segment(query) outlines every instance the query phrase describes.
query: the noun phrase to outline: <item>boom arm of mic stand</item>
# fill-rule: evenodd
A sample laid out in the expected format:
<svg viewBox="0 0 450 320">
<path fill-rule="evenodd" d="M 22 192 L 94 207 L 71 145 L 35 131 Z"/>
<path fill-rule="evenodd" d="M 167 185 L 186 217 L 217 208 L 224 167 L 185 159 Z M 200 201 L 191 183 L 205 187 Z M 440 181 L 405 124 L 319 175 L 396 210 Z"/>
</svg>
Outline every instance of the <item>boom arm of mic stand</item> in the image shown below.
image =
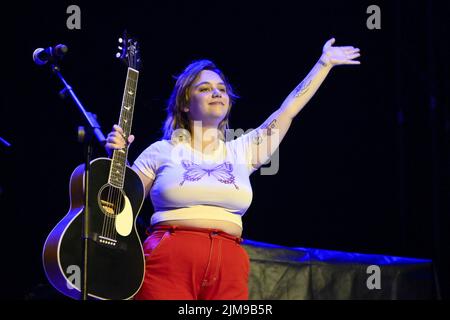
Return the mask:
<svg viewBox="0 0 450 320">
<path fill-rule="evenodd" d="M 95 118 L 92 113 L 86 111 L 82 104 L 75 94 L 71 86 L 67 82 L 62 75 L 58 66 L 56 65 L 52 65 L 52 71 L 56 74 L 64 86 L 60 93 L 64 98 L 68 92 L 70 96 L 75 103 L 81 113 L 85 119 L 97 140 L 103 148 L 104 144 L 105 146 L 106 141 L 105 137 L 100 129 L 100 126 Z"/>
</svg>

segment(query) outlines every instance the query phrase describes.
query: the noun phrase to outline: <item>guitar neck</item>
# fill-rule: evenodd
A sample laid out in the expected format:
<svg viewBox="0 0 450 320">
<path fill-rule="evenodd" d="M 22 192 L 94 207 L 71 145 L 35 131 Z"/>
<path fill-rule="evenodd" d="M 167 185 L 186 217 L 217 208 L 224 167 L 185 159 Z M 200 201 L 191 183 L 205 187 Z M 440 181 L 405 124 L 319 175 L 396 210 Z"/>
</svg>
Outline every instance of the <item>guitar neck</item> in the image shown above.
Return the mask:
<svg viewBox="0 0 450 320">
<path fill-rule="evenodd" d="M 124 139 L 127 140 L 131 132 L 131 128 L 133 116 L 135 101 L 139 72 L 132 68 L 128 68 L 120 115 L 118 124 L 123 130 Z M 124 148 L 119 150 L 114 150 L 112 160 L 108 183 L 118 188 L 123 188 L 128 152 L 128 145 Z"/>
</svg>

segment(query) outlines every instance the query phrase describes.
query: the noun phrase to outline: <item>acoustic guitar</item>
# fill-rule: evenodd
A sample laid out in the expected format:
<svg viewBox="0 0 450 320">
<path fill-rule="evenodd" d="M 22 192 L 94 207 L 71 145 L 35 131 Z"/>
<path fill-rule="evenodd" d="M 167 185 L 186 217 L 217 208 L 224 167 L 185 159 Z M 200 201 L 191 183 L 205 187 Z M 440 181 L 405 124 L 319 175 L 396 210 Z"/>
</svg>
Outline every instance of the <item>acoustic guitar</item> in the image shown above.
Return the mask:
<svg viewBox="0 0 450 320">
<path fill-rule="evenodd" d="M 87 287 L 86 294 L 89 299 L 130 299 L 137 293 L 143 282 L 145 262 L 141 242 L 136 227 L 136 220 L 144 200 L 144 189 L 141 179 L 127 164 L 128 146 L 123 149 L 113 151 L 112 158 L 98 158 L 90 162 L 88 197 L 88 244 L 86 253 L 87 259 Z M 81 276 L 80 271 L 83 265 L 82 253 L 83 243 L 82 237 L 83 215 L 85 211 L 84 196 L 84 165 L 79 165 L 72 174 L 70 181 L 70 208 L 67 214 L 48 235 L 43 248 L 43 265 L 48 281 L 59 291 L 70 298 L 81 299 Z M 140 58 L 137 41 L 130 39 L 126 34 L 119 40 L 121 52 L 117 56 L 127 64 L 128 68 L 120 115 L 119 124 L 123 129 L 125 138 L 130 135 L 139 73 Z"/>
</svg>

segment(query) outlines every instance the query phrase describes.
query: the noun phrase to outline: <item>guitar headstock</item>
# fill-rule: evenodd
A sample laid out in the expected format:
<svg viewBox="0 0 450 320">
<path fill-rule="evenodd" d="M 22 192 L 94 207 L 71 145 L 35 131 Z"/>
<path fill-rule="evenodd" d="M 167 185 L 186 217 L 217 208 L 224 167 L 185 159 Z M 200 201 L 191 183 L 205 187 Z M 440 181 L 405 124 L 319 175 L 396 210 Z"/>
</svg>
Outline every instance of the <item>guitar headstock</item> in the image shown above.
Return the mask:
<svg viewBox="0 0 450 320">
<path fill-rule="evenodd" d="M 121 60 L 130 68 L 138 70 L 142 67 L 142 65 L 139 46 L 137 40 L 129 36 L 125 30 L 122 37 L 118 39 L 119 46 L 118 47 L 120 51 L 116 54 L 117 58 Z"/>
</svg>

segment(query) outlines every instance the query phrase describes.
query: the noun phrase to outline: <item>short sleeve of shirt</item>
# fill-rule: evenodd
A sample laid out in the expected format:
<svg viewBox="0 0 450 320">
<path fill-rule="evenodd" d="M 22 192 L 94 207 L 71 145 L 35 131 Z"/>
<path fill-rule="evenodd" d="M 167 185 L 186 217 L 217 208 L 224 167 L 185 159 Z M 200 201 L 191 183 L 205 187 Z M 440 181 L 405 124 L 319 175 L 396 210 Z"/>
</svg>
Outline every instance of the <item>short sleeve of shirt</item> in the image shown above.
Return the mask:
<svg viewBox="0 0 450 320">
<path fill-rule="evenodd" d="M 157 141 L 144 150 L 138 157 L 134 162 L 134 165 L 144 174 L 151 179 L 154 180 L 156 176 L 156 173 L 159 167 L 161 154 L 160 151 L 160 141 Z"/>
<path fill-rule="evenodd" d="M 252 130 L 243 134 L 237 138 L 228 142 L 231 149 L 235 154 L 237 161 L 242 164 L 246 165 L 249 175 L 256 171 L 259 168 L 255 168 L 252 164 L 253 160 L 252 153 L 252 147 L 253 141 L 258 138 L 257 129 Z"/>
</svg>

